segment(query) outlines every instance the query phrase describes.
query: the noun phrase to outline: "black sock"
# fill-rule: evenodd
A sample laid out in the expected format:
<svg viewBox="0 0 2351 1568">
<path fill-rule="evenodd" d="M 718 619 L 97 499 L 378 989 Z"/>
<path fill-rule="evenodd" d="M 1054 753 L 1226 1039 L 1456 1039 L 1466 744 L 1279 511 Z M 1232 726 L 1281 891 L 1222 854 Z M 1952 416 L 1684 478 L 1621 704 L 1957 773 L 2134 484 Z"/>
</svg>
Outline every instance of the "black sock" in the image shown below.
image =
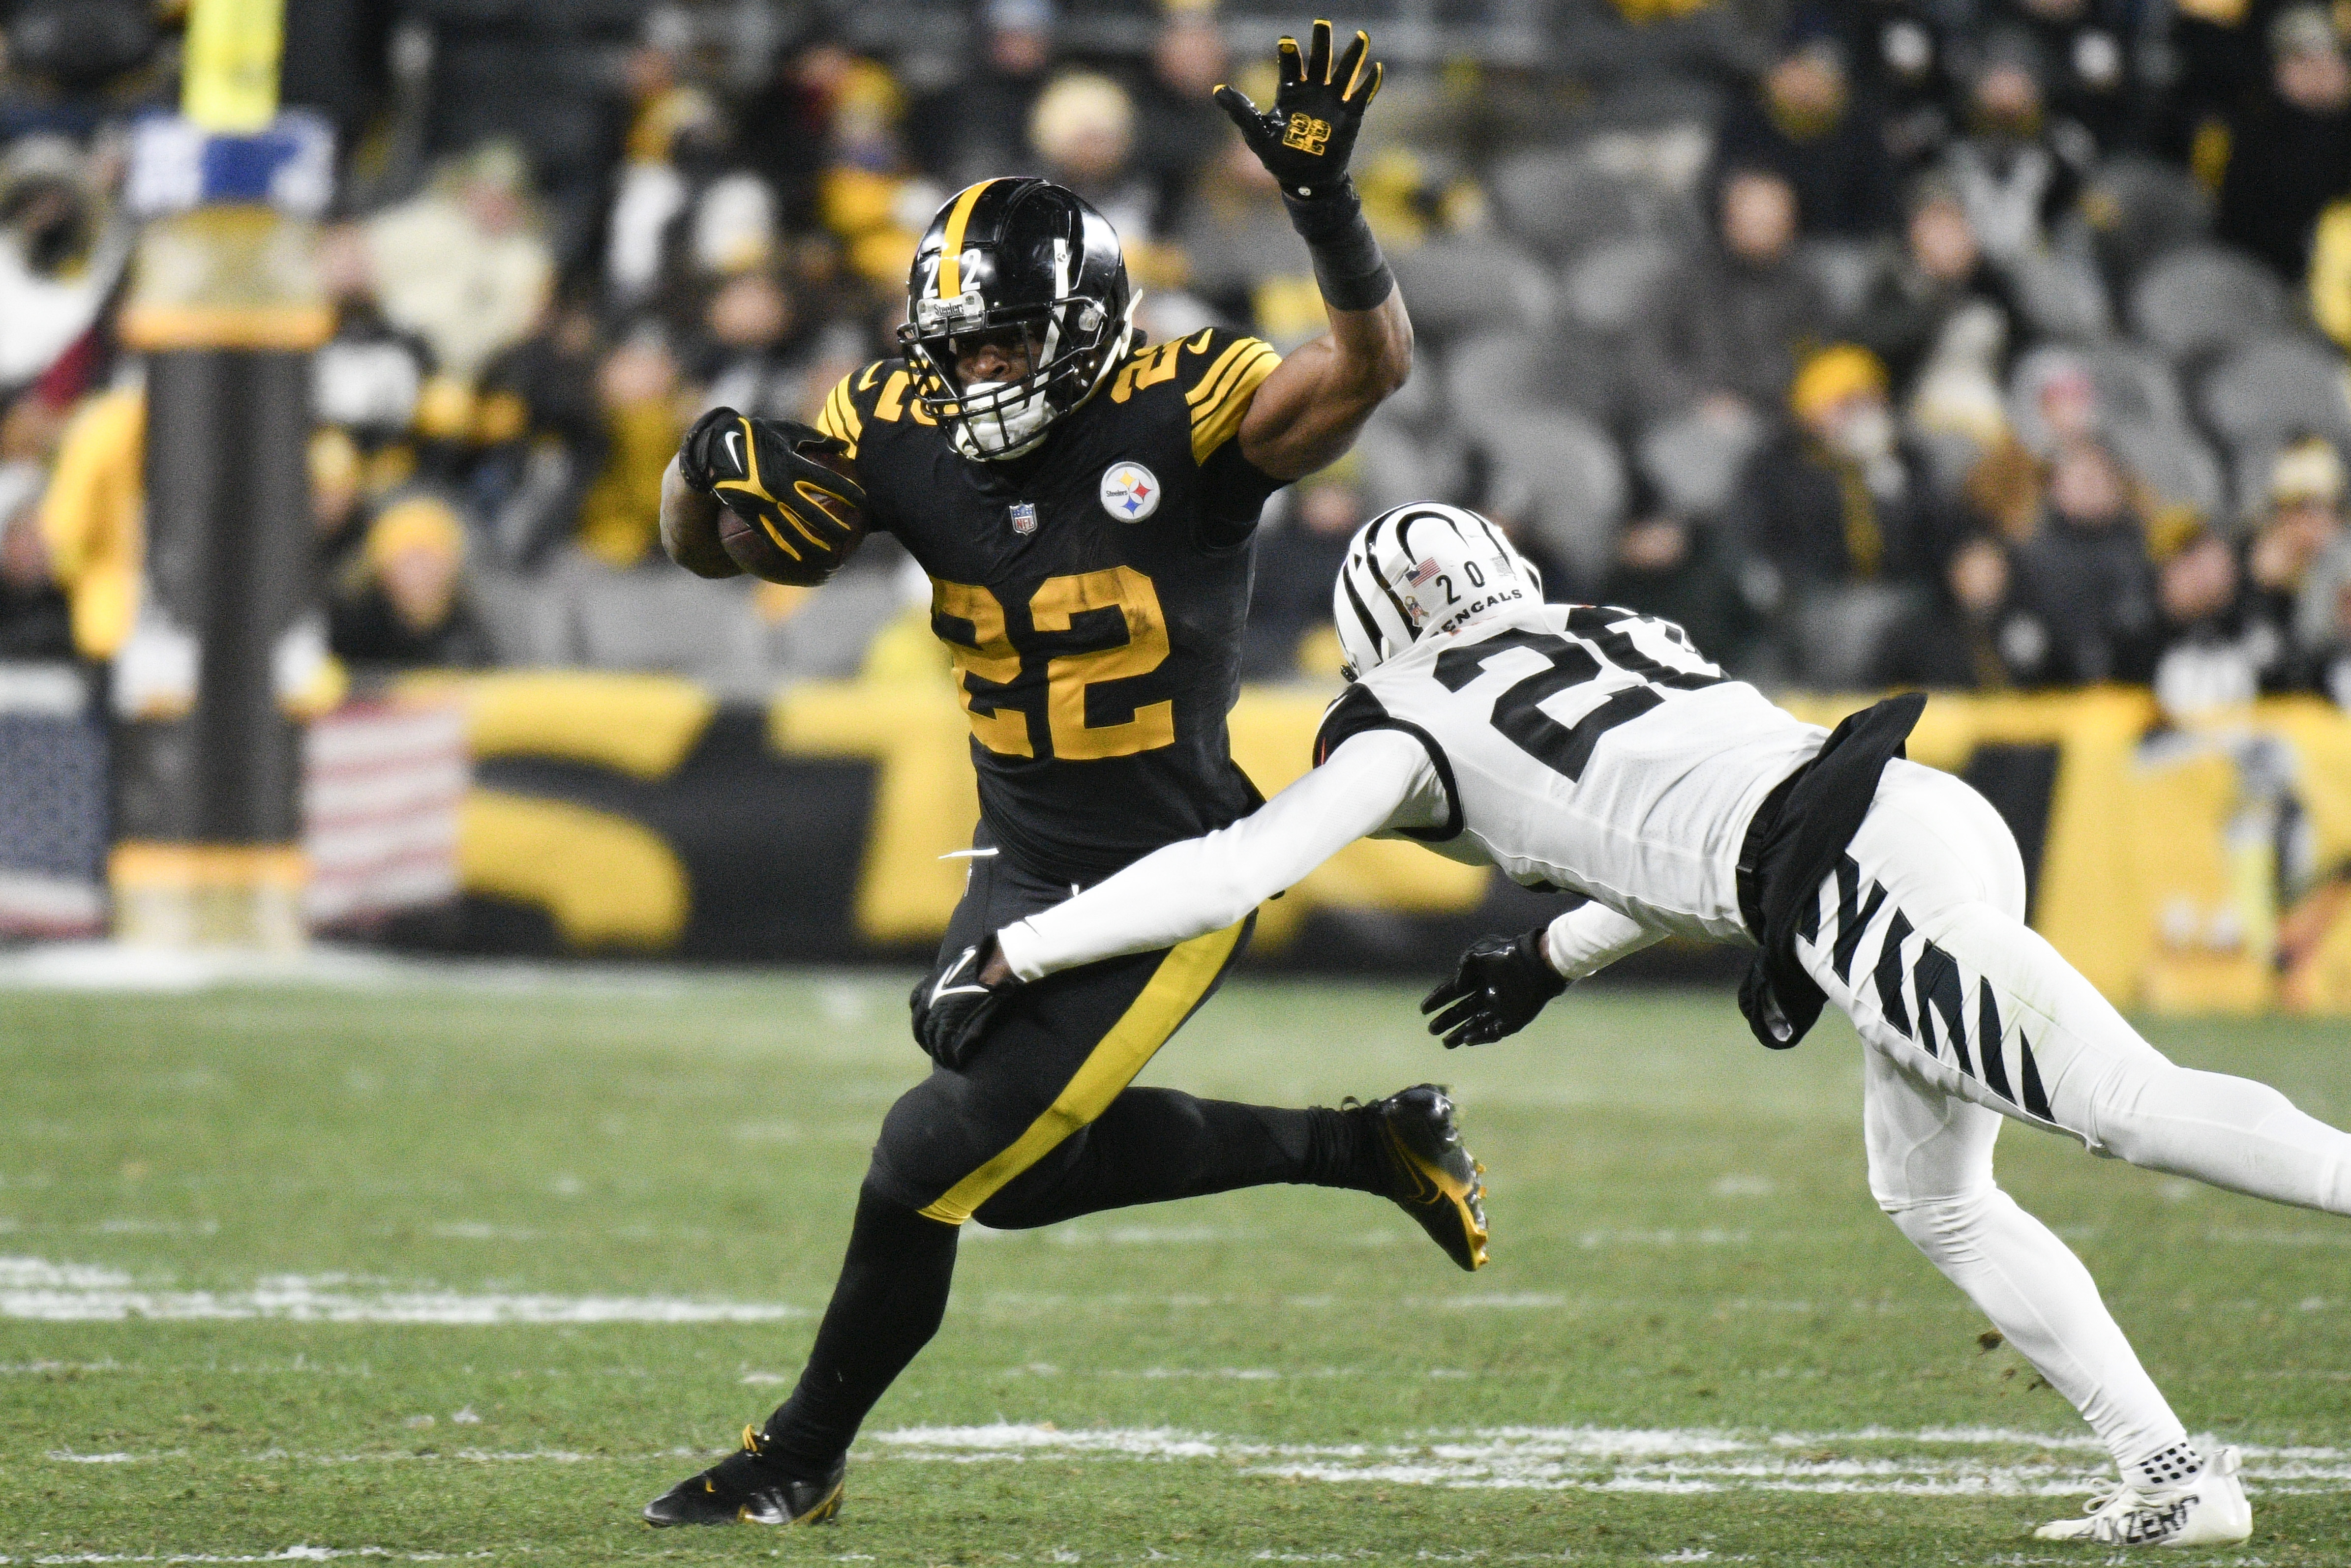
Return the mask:
<svg viewBox="0 0 2351 1568">
<path fill-rule="evenodd" d="M 1298 1179 L 1313 1185 L 1378 1193 L 1385 1189 L 1385 1174 L 1372 1117 L 1361 1112 L 1314 1107 L 1301 1114 L 1311 1118 L 1313 1141 L 1305 1176 Z"/>
<path fill-rule="evenodd" d="M 883 1198 L 869 1185 L 861 1192 L 843 1268 L 800 1378 L 790 1398 L 771 1415 L 763 1432 L 762 1450 L 795 1474 L 820 1478 L 845 1453 L 870 1408 L 938 1329 L 948 1299 L 958 1231 Z"/>
<path fill-rule="evenodd" d="M 1169 1089 L 1131 1088 L 1120 1095 L 1102 1116 L 983 1206 L 975 1215 L 984 1224 L 1009 1230 L 1042 1226 L 1097 1211 L 1273 1184 L 1304 1184 L 1366 1190 L 1380 1189 L 1376 1158 L 1364 1117 L 1323 1107 L 1292 1109 L 1203 1099 Z"/>
</svg>

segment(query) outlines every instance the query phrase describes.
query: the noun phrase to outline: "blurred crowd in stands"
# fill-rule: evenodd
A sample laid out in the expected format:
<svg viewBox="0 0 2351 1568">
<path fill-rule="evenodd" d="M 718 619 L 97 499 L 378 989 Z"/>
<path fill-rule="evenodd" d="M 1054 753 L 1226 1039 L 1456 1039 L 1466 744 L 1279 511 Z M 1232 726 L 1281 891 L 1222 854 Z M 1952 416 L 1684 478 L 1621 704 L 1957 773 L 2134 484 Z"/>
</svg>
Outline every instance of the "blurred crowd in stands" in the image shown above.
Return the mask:
<svg viewBox="0 0 2351 1568">
<path fill-rule="evenodd" d="M 1419 327 L 1417 370 L 1344 462 L 1277 497 L 1262 535 L 1247 669 L 1253 679 L 1330 678 L 1329 586 L 1345 535 L 1374 509 L 1429 495 L 1483 509 L 1543 565 L 1552 595 L 1667 615 L 1733 669 L 1780 685 L 2028 688 L 2147 681 L 2177 711 L 2289 691 L 2350 702 L 2351 88 L 2342 8 L 2290 0 L 1386 0 L 1356 16 L 1391 66 L 1356 158 L 1356 179 Z M 916 234 L 943 196 L 977 176 L 1040 171 L 1077 188 L 1120 228 L 1155 339 L 1222 321 L 1292 349 L 1323 327 L 1311 269 L 1267 182 L 1208 99 L 1222 79 L 1270 101 L 1272 38 L 1308 16 L 1115 0 L 794 5 L 763 0 L 291 0 L 284 97 L 335 126 L 340 188 L 318 254 L 340 324 L 317 361 L 310 482 L 333 649 L 352 666 L 559 664 L 683 670 L 734 691 L 866 669 L 929 668 L 924 583 L 883 538 L 821 593 L 695 579 L 662 562 L 656 537 L 659 475 L 681 431 L 706 406 L 806 418 L 840 375 L 887 352 Z M 0 0 L 0 658 L 109 657 L 138 614 L 141 368 L 110 337 L 135 237 L 118 212 L 127 123 L 175 99 L 172 8 L 147 0 Z"/>
</svg>

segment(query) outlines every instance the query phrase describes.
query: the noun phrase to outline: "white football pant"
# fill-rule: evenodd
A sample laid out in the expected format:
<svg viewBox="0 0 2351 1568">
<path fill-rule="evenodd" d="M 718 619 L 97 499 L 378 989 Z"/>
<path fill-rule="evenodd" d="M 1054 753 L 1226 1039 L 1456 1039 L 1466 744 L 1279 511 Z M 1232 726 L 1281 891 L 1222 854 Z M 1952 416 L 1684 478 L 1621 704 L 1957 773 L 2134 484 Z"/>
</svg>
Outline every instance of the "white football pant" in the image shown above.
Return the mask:
<svg viewBox="0 0 2351 1568">
<path fill-rule="evenodd" d="M 1991 1156 L 2002 1116 L 2067 1133 L 2098 1154 L 2289 1204 L 2351 1215 L 2351 1137 L 2301 1113 L 2277 1090 L 2246 1079 L 2178 1067 L 2156 1050 L 2024 920 L 2026 888 L 2021 856 L 2004 822 L 1980 795 L 1952 776 L 1899 758 L 1888 764 L 1870 812 L 1822 893 L 1815 930 L 1799 932 L 1798 958 L 1865 1040 L 1865 1120 L 1871 1192 L 1897 1225 L 2082 1414 L 2126 1468 L 2183 1439 L 2185 1431 L 2106 1310 L 2086 1269 L 2057 1237 L 1996 1186 Z"/>
</svg>

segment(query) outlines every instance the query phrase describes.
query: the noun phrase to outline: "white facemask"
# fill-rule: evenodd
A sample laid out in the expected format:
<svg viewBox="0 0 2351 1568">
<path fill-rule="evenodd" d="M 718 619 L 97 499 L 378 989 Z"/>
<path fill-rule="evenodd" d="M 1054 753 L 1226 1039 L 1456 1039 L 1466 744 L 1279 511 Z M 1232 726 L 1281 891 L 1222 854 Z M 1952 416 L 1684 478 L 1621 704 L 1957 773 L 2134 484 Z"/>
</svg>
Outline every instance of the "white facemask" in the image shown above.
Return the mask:
<svg viewBox="0 0 2351 1568">
<path fill-rule="evenodd" d="M 950 434 L 955 449 L 965 458 L 981 461 L 998 460 L 1020 455 L 1034 447 L 1041 439 L 1052 417 L 1041 386 L 1026 394 L 952 421 Z M 966 404 L 985 403 L 1013 383 L 980 380 L 968 383 L 964 390 Z"/>
</svg>

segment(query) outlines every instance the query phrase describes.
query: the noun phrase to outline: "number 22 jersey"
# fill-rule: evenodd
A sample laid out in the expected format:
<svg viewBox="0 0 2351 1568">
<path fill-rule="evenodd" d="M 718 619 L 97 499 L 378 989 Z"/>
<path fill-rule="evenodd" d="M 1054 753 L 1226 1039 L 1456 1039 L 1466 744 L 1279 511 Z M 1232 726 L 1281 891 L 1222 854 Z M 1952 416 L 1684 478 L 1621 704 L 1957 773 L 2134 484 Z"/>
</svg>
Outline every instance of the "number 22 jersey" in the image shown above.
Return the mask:
<svg viewBox="0 0 2351 1568">
<path fill-rule="evenodd" d="M 1157 846 L 1217 829 L 1254 809 L 1261 798 L 1229 754 L 1226 716 L 1238 696 L 1239 645 L 1250 591 L 1253 531 L 1263 503 L 1280 484 L 1243 459 L 1237 431 L 1257 389 L 1280 358 L 1263 341 L 1211 329 L 1133 352 L 1088 402 L 1060 419 L 1038 452 L 999 463 L 965 460 L 915 400 L 910 369 L 897 358 L 868 365 L 834 387 L 818 425 L 852 448 L 872 526 L 893 533 L 933 581 L 932 630 L 952 651 L 957 693 L 968 717 L 985 830 L 997 846 L 1029 869 L 1058 881 L 1094 883 Z"/>
</svg>

